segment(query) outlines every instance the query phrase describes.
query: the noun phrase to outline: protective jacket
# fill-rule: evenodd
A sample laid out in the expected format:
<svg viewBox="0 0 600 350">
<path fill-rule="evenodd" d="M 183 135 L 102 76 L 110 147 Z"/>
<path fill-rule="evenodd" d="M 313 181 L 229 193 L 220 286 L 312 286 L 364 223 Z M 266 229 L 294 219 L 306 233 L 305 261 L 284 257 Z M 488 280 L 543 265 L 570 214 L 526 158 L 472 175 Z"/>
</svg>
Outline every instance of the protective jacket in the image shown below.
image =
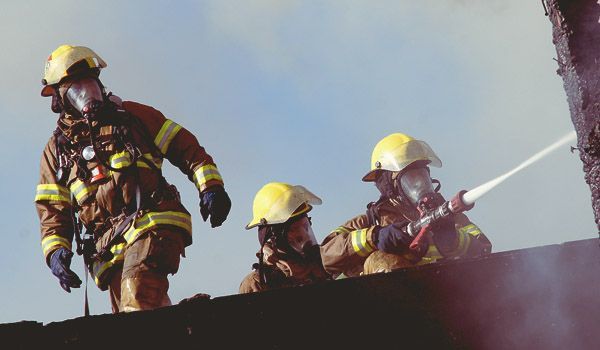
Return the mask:
<svg viewBox="0 0 600 350">
<path fill-rule="evenodd" d="M 396 200 L 383 198 L 376 202 L 370 204 L 366 214 L 359 215 L 333 230 L 324 240 L 322 244 L 321 253 L 323 264 L 326 271 L 336 277 L 343 274 L 350 277 L 377 272 L 388 271 L 395 268 L 431 263 L 445 258 L 468 257 L 484 254 L 491 252 L 491 244 L 478 227 L 474 224 L 463 214 L 455 215 L 452 219 L 455 232 L 451 232 L 450 238 L 446 236 L 444 240 L 436 239 L 435 232 L 427 232 L 427 239 L 428 247 L 425 255 L 421 258 L 416 257 L 409 252 L 404 255 L 397 255 L 385 253 L 377 250 L 374 240 L 374 233 L 379 227 L 384 226 L 397 222 L 407 222 L 418 219 L 418 213 Z"/>
<path fill-rule="evenodd" d="M 83 146 L 91 144 L 86 122 L 63 113 L 59 119 L 59 128 L 49 140 L 42 154 L 40 172 L 40 180 L 36 190 L 35 202 L 41 224 L 42 249 L 47 261 L 54 250 L 61 246 L 70 249 L 76 227 L 74 212 L 88 232 L 92 232 L 98 252 L 106 246 L 126 217 L 136 213 L 133 225 L 126 226 L 123 236 L 124 240 L 110 248 L 114 256 L 108 261 L 94 260 L 90 271 L 97 285 L 103 290 L 107 289 L 112 268 L 121 265 L 126 248 L 147 232 L 163 228 L 181 234 L 186 247 L 192 243 L 191 216 L 181 203 L 176 188 L 165 181 L 159 170 L 165 157 L 180 169 L 195 185 L 201 193 L 213 186 L 223 186 L 223 181 L 212 159 L 191 133 L 152 107 L 130 101 L 118 102 L 108 117 L 113 121 L 99 126 L 95 138 L 99 147 L 95 158 L 86 162 L 75 156 Z M 59 182 L 57 175 L 59 160 L 65 153 L 70 164 L 69 173 Z M 93 177 L 101 156 L 112 168 L 121 171 L 109 171 L 105 169 L 104 178 L 98 180 Z M 119 125 L 127 126 L 128 137 L 123 137 L 123 129 Z M 73 159 L 79 159 L 75 165 Z"/>
<path fill-rule="evenodd" d="M 287 287 L 295 287 L 314 283 L 320 281 L 331 279 L 324 269 L 320 261 L 312 262 L 298 262 L 285 258 L 284 252 L 278 250 L 274 250 L 268 242 L 263 248 L 264 273 L 266 276 L 266 283 L 261 282 L 261 277 L 258 271 L 254 271 L 246 276 L 242 281 L 239 288 L 239 293 L 249 293 L 263 291 L 271 289 Z"/>
</svg>

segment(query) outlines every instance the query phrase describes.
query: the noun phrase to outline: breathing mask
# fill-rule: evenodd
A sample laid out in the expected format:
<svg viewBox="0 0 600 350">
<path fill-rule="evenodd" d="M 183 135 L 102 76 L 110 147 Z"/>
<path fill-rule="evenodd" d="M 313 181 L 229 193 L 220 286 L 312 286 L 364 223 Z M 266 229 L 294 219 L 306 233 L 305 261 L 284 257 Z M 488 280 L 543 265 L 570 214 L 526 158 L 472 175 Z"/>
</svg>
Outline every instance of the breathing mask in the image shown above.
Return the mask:
<svg viewBox="0 0 600 350">
<path fill-rule="evenodd" d="M 318 245 L 316 238 L 314 234 L 309 216 L 305 216 L 290 225 L 287 232 L 287 242 L 290 247 L 304 258 L 310 255 L 313 247 Z"/>
<path fill-rule="evenodd" d="M 64 91 L 61 95 L 63 95 L 63 99 L 66 99 L 75 110 L 77 112 L 85 118 L 89 118 L 92 114 L 100 109 L 103 103 L 104 98 L 102 89 L 97 79 L 90 77 L 86 77 L 86 78 L 74 80 L 69 84 L 61 87 L 60 89 Z"/>
<path fill-rule="evenodd" d="M 260 226 L 258 234 L 259 241 L 262 246 L 270 241 L 273 247 L 285 253 L 288 258 L 303 259 L 308 259 L 312 258 L 313 247 L 318 246 L 316 238 L 312 229 L 310 218 L 306 215 L 302 215 L 294 220 L 290 223 L 271 225 Z"/>
<path fill-rule="evenodd" d="M 407 170 L 401 174 L 399 180 L 401 189 L 406 198 L 416 207 L 418 207 L 421 201 L 426 197 L 434 193 L 434 187 L 428 169 L 424 167 L 420 167 Z"/>
<path fill-rule="evenodd" d="M 375 184 L 383 198 L 396 199 L 405 204 L 405 210 L 418 209 L 424 204 L 428 204 L 423 209 L 432 209 L 428 206 L 433 203 L 432 198 L 436 196 L 440 188 L 439 180 L 431 179 L 428 167 L 425 165 L 417 165 L 409 167 L 401 172 L 385 171 L 381 171 L 375 180 Z"/>
</svg>

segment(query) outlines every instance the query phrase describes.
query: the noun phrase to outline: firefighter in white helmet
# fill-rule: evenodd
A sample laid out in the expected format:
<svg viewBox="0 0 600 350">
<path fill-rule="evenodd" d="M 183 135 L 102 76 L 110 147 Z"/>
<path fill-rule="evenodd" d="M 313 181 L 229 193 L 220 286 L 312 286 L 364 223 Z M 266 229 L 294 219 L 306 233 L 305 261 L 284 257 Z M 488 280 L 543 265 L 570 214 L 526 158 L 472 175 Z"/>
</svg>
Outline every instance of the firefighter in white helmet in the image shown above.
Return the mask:
<svg viewBox="0 0 600 350">
<path fill-rule="evenodd" d="M 430 177 L 430 166 L 441 167 L 441 161 L 428 144 L 403 133 L 394 133 L 379 141 L 373 151 L 371 161 L 371 170 L 363 177 L 363 181 L 374 183 L 381 195 L 378 201 L 370 203 L 367 207 L 367 212 L 352 219 L 332 231 L 323 241 L 321 251 L 324 268 L 334 276 L 353 276 L 378 272 L 387 272 L 395 269 L 430 263 L 444 259 L 487 254 L 491 252 L 491 244 L 481 230 L 462 213 L 423 228 L 418 246 L 406 229 L 408 224 L 444 202 L 443 196 L 439 193 L 440 183 Z"/>
<path fill-rule="evenodd" d="M 302 186 L 278 182 L 271 182 L 262 187 L 256 195 L 253 204 L 253 218 L 245 229 L 258 228 L 258 239 L 261 247 L 257 255 L 259 262 L 253 266 L 255 270 L 243 279 L 240 286 L 240 293 L 256 292 L 276 288 L 298 286 L 329 279 L 329 275 L 323 269 L 320 254 L 320 249 L 312 229 L 312 223 L 308 213 L 312 210 L 312 206 L 321 204 L 321 199 Z"/>
</svg>

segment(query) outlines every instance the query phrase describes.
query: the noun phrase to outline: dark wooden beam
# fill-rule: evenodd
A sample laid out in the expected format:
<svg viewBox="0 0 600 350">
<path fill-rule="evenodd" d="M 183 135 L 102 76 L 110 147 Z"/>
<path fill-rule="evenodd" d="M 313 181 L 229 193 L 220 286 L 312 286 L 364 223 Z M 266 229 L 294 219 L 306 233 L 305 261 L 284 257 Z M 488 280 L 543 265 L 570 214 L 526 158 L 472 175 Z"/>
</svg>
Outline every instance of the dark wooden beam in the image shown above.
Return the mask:
<svg viewBox="0 0 600 350">
<path fill-rule="evenodd" d="M 585 175 L 585 180 L 590 187 L 596 224 L 600 229 L 600 78 L 600 5 L 597 0 L 543 0 L 550 20 L 553 26 L 553 42 L 556 46 L 558 67 L 557 72 L 563 79 L 572 120 L 578 137 L 578 147 Z"/>
</svg>

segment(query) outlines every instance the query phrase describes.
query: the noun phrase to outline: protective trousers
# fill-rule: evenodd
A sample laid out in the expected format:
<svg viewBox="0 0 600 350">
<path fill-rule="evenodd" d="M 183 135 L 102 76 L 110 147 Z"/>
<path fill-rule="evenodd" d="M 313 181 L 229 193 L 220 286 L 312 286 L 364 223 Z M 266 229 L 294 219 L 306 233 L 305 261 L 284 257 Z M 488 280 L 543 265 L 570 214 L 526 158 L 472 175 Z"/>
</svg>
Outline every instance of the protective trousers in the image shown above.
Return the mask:
<svg viewBox="0 0 600 350">
<path fill-rule="evenodd" d="M 180 233 L 161 229 L 149 232 L 126 248 L 123 265 L 115 271 L 109 286 L 110 297 L 113 313 L 146 310 L 172 305 L 167 293 L 169 288 L 168 274 L 175 274 L 178 270 L 181 256 L 184 249 L 184 243 Z"/>
</svg>

